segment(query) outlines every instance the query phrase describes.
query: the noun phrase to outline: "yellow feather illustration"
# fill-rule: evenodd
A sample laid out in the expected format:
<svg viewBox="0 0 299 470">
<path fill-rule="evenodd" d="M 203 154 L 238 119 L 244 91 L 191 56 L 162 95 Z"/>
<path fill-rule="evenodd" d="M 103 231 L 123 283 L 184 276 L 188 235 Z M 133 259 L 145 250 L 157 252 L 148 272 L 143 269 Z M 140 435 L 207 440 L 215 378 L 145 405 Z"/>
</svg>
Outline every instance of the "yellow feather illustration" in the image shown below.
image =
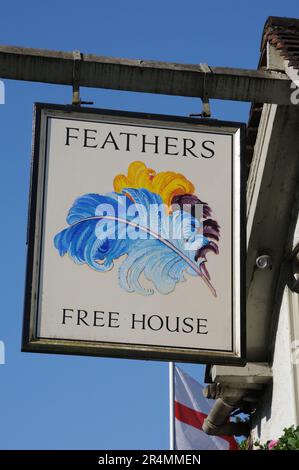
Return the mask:
<svg viewBox="0 0 299 470">
<path fill-rule="evenodd" d="M 128 175 L 126 176 L 122 174 L 118 175 L 114 178 L 114 190 L 119 193 L 125 188 L 130 188 L 139 189 L 143 188 L 160 195 L 164 203 L 169 207 L 171 206 L 171 202 L 174 196 L 186 194 L 193 194 L 195 189 L 193 184 L 181 174 L 170 171 L 156 173 L 153 169 L 149 168 L 141 161 L 135 161 L 130 164 L 128 170 Z"/>
</svg>

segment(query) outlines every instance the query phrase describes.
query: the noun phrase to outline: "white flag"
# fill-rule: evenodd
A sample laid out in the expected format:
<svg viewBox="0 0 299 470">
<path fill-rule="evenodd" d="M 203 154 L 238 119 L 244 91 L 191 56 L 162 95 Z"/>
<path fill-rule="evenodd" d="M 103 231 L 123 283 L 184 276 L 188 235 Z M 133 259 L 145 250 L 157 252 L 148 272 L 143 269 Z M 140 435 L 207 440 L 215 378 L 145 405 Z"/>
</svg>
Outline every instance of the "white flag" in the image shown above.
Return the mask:
<svg viewBox="0 0 299 470">
<path fill-rule="evenodd" d="M 236 441 L 233 436 L 212 436 L 205 434 L 202 430 L 202 426 L 203 422 L 213 405 L 213 401 L 206 399 L 203 395 L 203 386 L 175 365 L 174 376 L 174 448 L 177 450 L 237 450 L 238 448 Z"/>
</svg>

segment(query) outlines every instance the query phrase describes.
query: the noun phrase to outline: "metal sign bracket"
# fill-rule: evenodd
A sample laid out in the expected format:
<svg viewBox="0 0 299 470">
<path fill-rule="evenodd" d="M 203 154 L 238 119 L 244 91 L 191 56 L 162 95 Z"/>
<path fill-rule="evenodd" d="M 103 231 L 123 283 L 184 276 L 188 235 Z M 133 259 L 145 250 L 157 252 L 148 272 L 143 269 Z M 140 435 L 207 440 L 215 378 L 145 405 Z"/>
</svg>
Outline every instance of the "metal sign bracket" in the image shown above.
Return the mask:
<svg viewBox="0 0 299 470">
<path fill-rule="evenodd" d="M 202 112 L 198 114 L 190 114 L 190 117 L 195 117 L 199 116 L 205 118 L 211 118 L 211 111 L 209 98 L 208 94 L 206 90 L 206 77 L 208 73 L 212 73 L 212 72 L 208 64 L 204 63 L 199 64 L 202 72 L 203 70 L 204 74 L 203 84 L 202 103 Z"/>
<path fill-rule="evenodd" d="M 83 104 L 90 104 L 88 105 L 95 104 L 91 101 L 81 101 L 80 94 L 80 71 L 81 67 L 80 66 L 83 59 L 83 56 L 79 50 L 74 50 L 73 53 L 73 81 L 72 88 L 73 86 L 72 95 L 72 105 L 76 106 L 80 106 Z"/>
</svg>

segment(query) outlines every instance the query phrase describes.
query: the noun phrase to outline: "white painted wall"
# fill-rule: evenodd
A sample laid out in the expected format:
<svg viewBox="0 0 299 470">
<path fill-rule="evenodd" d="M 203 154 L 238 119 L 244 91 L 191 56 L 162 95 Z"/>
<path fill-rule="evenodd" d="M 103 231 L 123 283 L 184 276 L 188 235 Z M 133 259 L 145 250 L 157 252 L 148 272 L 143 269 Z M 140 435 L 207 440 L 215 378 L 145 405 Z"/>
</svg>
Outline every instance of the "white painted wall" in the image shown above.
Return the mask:
<svg viewBox="0 0 299 470">
<path fill-rule="evenodd" d="M 275 350 L 273 364 L 273 386 L 268 388 L 262 400 L 258 405 L 256 412 L 253 416 L 253 437 L 258 439 L 263 443 L 274 438 L 280 437 L 284 428 L 293 425 L 297 426 L 299 423 L 299 295 L 286 288 L 284 294 L 281 307 L 275 345 Z M 297 226 L 294 239 L 295 243 L 299 241 L 299 222 Z"/>
</svg>

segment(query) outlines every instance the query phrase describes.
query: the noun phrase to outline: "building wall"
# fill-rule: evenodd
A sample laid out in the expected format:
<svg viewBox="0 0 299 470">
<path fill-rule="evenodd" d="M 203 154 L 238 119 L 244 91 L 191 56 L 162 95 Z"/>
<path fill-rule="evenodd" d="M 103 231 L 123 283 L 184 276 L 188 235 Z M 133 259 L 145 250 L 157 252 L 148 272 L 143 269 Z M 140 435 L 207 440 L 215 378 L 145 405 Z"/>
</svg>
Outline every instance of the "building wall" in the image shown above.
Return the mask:
<svg viewBox="0 0 299 470">
<path fill-rule="evenodd" d="M 263 443 L 274 438 L 280 437 L 284 428 L 292 425 L 299 426 L 299 295 L 291 292 L 286 286 L 280 312 L 275 344 L 275 350 L 272 368 L 273 372 L 273 384 L 267 388 L 262 400 L 259 403 L 256 411 L 253 416 L 253 437 L 258 439 Z M 295 234 L 295 240 L 299 242 L 299 225 Z"/>
</svg>

